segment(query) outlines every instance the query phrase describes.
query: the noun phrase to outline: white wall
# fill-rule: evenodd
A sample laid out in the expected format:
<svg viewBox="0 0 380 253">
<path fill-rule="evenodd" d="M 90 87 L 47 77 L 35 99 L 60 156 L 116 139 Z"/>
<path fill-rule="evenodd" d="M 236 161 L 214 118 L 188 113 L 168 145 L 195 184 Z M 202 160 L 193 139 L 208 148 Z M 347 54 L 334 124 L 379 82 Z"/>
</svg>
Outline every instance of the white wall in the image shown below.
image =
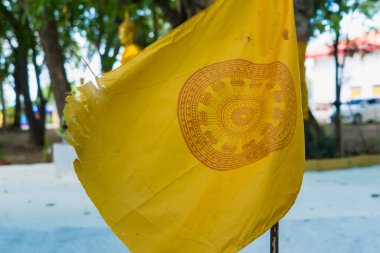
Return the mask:
<svg viewBox="0 0 380 253">
<path fill-rule="evenodd" d="M 349 99 L 351 95 L 351 87 L 362 87 L 362 97 L 372 97 L 372 86 L 376 84 L 380 84 L 380 52 L 373 52 L 365 56 L 357 55 L 347 58 L 346 66 L 344 72 L 344 80 L 342 91 L 342 101 L 345 101 Z M 309 83 L 310 103 L 327 103 L 334 102 L 335 98 L 335 65 L 333 57 L 331 56 L 326 58 L 314 59 L 310 59 L 306 60 L 307 76 Z"/>
</svg>

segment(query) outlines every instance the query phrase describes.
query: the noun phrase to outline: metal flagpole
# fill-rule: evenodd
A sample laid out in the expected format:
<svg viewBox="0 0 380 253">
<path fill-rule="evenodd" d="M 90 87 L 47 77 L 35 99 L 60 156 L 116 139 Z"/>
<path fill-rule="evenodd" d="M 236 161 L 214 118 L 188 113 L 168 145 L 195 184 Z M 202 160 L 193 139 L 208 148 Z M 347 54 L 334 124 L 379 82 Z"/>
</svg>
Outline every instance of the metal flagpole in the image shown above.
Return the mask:
<svg viewBox="0 0 380 253">
<path fill-rule="evenodd" d="M 270 235 L 270 253 L 279 253 L 279 223 L 277 223 L 271 228 Z"/>
</svg>

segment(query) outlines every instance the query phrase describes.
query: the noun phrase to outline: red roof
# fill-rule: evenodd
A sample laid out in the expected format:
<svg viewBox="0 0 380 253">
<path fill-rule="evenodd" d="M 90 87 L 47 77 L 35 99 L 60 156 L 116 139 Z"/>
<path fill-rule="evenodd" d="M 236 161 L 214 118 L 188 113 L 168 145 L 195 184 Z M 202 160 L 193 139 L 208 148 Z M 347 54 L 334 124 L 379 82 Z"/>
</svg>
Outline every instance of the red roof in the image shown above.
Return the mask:
<svg viewBox="0 0 380 253">
<path fill-rule="evenodd" d="M 380 31 L 373 31 L 368 33 L 361 37 L 356 38 L 348 41 L 343 39 L 339 44 L 338 49 L 338 55 L 350 55 L 355 53 L 359 53 L 363 54 L 375 51 L 380 51 Z M 308 49 L 306 53 L 306 58 L 317 59 L 321 58 L 325 58 L 333 54 L 333 45 L 326 45 L 315 49 Z"/>
</svg>

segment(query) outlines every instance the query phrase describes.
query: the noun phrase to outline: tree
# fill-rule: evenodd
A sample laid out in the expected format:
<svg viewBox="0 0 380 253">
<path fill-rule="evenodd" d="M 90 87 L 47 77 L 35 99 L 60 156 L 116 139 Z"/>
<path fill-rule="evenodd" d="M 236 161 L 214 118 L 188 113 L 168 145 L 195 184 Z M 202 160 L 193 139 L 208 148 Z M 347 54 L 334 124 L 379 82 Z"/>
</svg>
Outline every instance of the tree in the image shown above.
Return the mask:
<svg viewBox="0 0 380 253">
<path fill-rule="evenodd" d="M 152 0 L 108 0 L 107 4 L 94 0 L 78 3 L 84 10 L 80 15 L 77 25 L 80 32 L 87 41 L 90 49 L 88 56 L 90 58 L 97 54 L 99 55 L 101 63 L 101 72 L 107 72 L 113 69 L 114 64 L 117 60 L 117 56 L 122 46 L 119 40 L 119 26 L 122 22 L 127 11 L 136 27 L 137 32 L 136 37 L 136 43 L 143 48 L 149 45 L 158 39 L 162 35 L 168 31 L 165 27 L 162 13 L 157 6 Z M 167 5 L 171 1 L 166 1 Z"/>
<path fill-rule="evenodd" d="M 342 153 L 341 132 L 340 108 L 341 104 L 341 90 L 343 82 L 345 64 L 349 48 L 346 46 L 341 57 L 339 47 L 346 42 L 349 38 L 348 34 L 342 34 L 341 26 L 343 18 L 358 12 L 368 17 L 374 16 L 376 12 L 378 12 L 380 8 L 380 3 L 376 0 L 315 0 L 317 8 L 316 15 L 311 20 L 315 34 L 320 34 L 326 32 L 330 33 L 333 38 L 333 53 L 335 64 L 335 86 L 336 92 L 334 104 L 336 108 L 335 127 L 336 152 L 339 157 Z"/>
<path fill-rule="evenodd" d="M 22 95 L 25 112 L 27 117 L 30 129 L 30 137 L 33 144 L 37 146 L 41 146 L 44 144 L 45 122 L 44 116 L 45 110 L 44 104 L 38 108 L 38 114 L 36 114 L 33 108 L 33 103 L 30 94 L 28 68 L 29 50 L 34 48 L 36 42 L 24 9 L 25 2 L 22 0 L 13 2 L 8 0 L 7 4 L 2 3 L 0 6 L 0 13 L 6 20 L 10 30 L 8 34 L 5 34 L 6 38 L 9 42 L 9 47 L 11 48 L 13 56 L 13 77 L 16 89 Z M 41 102 L 45 99 L 40 97 Z"/>
<path fill-rule="evenodd" d="M 15 41 L 11 39 L 14 37 L 11 24 L 7 19 L 6 13 L 2 11 L 4 11 L 1 6 L 0 11 L 0 27 L 1 51 L 2 71 L 3 75 L 5 75 L 4 80 L 12 74 L 12 70 L 8 67 L 8 71 L 5 71 L 5 65 L 14 67 L 14 55 L 8 51 L 12 51 L 11 50 Z M 21 89 L 18 85 L 14 84 L 13 87 L 15 94 L 15 101 L 14 118 L 12 128 L 16 128 L 16 129 L 20 128 L 20 121 L 21 101 L 20 96 L 21 98 Z"/>
<path fill-rule="evenodd" d="M 214 0 L 175 0 L 173 5 L 173 1 L 161 0 L 155 0 L 154 2 L 161 8 L 165 16 L 174 29 L 176 27 L 194 15 L 214 2 Z"/>
<path fill-rule="evenodd" d="M 7 129 L 6 128 L 7 123 L 6 120 L 7 114 L 5 98 L 4 90 L 3 85 L 4 87 L 4 81 L 8 74 L 7 73 L 7 69 L 6 69 L 2 67 L 0 70 L 0 104 L 2 108 L 2 120 L 1 125 L 3 130 Z"/>
<path fill-rule="evenodd" d="M 108 0 L 106 5 L 105 3 L 100 1 L 90 0 L 92 1 L 85 1 L 82 3 L 77 3 L 83 8 L 83 12 L 81 13 L 79 18 L 81 21 L 77 24 L 79 30 L 89 43 L 89 57 L 92 57 L 96 53 L 99 55 L 101 64 L 101 71 L 106 72 L 111 71 L 116 60 L 116 58 L 119 53 L 121 45 L 118 39 L 118 27 L 124 16 L 124 12 L 126 9 L 126 5 L 124 1 L 116 0 Z"/>
<path fill-rule="evenodd" d="M 302 107 L 304 116 L 305 136 L 305 145 L 306 157 L 307 159 L 327 156 L 331 152 L 326 145 L 326 143 L 331 143 L 330 139 L 326 137 L 325 133 L 318 123 L 309 109 L 308 102 L 308 92 L 306 82 L 305 57 L 307 44 L 312 34 L 312 29 L 310 21 L 316 14 L 317 9 L 315 0 L 294 0 L 294 7 L 297 35 L 299 54 L 299 62 L 301 78 L 302 102 Z"/>
<path fill-rule="evenodd" d="M 26 0 L 25 9 L 32 24 L 34 30 L 37 31 L 41 45 L 43 49 L 45 61 L 49 74 L 52 88 L 59 116 L 62 118 L 66 95 L 70 92 L 70 85 L 68 81 L 65 66 L 65 51 L 70 51 L 71 47 L 76 45 L 75 41 L 71 38 L 72 21 L 75 19 L 77 13 L 75 7 L 75 1 L 65 2 L 67 1 L 39 0 Z"/>
<path fill-rule="evenodd" d="M 10 71 L 9 70 L 9 61 L 7 61 L 7 57 L 4 52 L 3 43 L 6 43 L 6 40 L 4 38 L 4 30 L 2 30 L 0 36 L 0 44 L 2 45 L 0 48 L 0 104 L 2 108 L 2 123 L 1 121 L 2 129 L 4 130 L 6 129 L 7 123 L 6 118 L 7 120 L 7 111 L 5 97 L 4 86 L 4 82 L 9 75 Z"/>
<path fill-rule="evenodd" d="M 59 38 L 57 29 L 57 25 L 53 14 L 48 15 L 51 13 L 49 9 L 45 9 L 46 13 L 41 17 L 44 23 L 38 30 L 38 32 L 44 52 L 46 64 L 48 69 L 56 103 L 59 116 L 62 118 L 66 95 L 70 92 L 70 87 L 64 66 L 65 62 L 61 46 L 59 44 Z"/>
</svg>

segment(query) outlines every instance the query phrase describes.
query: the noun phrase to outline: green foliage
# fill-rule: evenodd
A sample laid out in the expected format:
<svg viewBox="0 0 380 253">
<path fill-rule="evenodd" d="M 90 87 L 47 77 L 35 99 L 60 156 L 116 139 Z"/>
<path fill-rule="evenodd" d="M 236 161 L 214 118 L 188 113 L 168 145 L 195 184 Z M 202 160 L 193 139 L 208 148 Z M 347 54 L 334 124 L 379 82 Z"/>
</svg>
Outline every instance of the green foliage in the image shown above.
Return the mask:
<svg viewBox="0 0 380 253">
<path fill-rule="evenodd" d="M 82 1 L 62 0 L 57 1 L 55 0 L 26 0 L 26 7 L 25 9 L 27 17 L 30 21 L 32 29 L 36 33 L 38 29 L 44 26 L 44 18 L 42 18 L 45 14 L 50 19 L 55 21 L 58 27 L 59 41 L 65 56 L 77 65 L 81 63 L 80 47 L 75 36 L 75 35 L 78 30 L 77 26 L 80 21 L 80 17 L 84 11 Z"/>
<path fill-rule="evenodd" d="M 310 120 L 306 121 L 304 127 L 305 125 L 305 132 L 306 152 L 306 158 L 308 159 L 331 158 L 337 157 L 336 150 L 336 140 L 333 138 L 327 135 L 324 128 L 318 124 L 318 123 L 312 115 L 310 115 Z"/>
<path fill-rule="evenodd" d="M 312 159 L 329 158 L 333 158 L 337 157 L 336 150 L 336 143 L 335 139 L 327 136 L 323 136 L 322 138 L 313 141 L 308 144 L 308 149 L 310 149 L 307 159 Z"/>
<path fill-rule="evenodd" d="M 166 22 L 160 9 L 150 0 L 136 1 L 128 0 L 124 1 L 114 0 L 108 0 L 106 5 L 103 1 L 89 0 L 82 3 L 83 9 L 76 26 L 81 35 L 88 41 L 89 53 L 87 57 L 91 58 L 97 53 L 101 56 L 102 71 L 108 71 L 112 68 L 121 47 L 118 36 L 118 28 L 124 18 L 125 12 L 128 11 L 132 20 L 136 26 L 136 42 L 143 48 L 152 43 L 168 31 L 170 26 Z"/>
<path fill-rule="evenodd" d="M 358 12 L 369 18 L 370 18 L 380 11 L 380 1 L 376 0 L 314 0 L 315 2 L 316 12 L 314 16 L 311 20 L 312 29 L 314 35 L 318 35 L 325 32 L 329 32 L 336 36 L 336 35 L 340 33 L 341 23 L 344 17 L 353 13 Z"/>
<path fill-rule="evenodd" d="M 17 23 L 18 29 L 10 28 L 10 18 L 0 12 L 0 37 L 11 41 L 17 32 L 24 33 L 26 29 L 29 33 L 31 46 L 36 48 L 39 56 L 42 50 L 39 44 L 37 30 L 47 24 L 44 24 L 45 16 L 56 22 L 58 29 L 60 44 L 68 62 L 78 65 L 84 65 L 80 57 L 85 57 L 90 59 L 97 54 L 101 57 L 102 70 L 107 71 L 111 70 L 122 47 L 118 38 L 118 27 L 123 20 L 125 13 L 128 9 L 132 20 L 136 26 L 136 42 L 143 48 L 149 45 L 168 32 L 171 27 L 159 5 L 153 0 L 109 0 L 105 1 L 91 0 L 4 0 L 2 5 L 10 12 Z M 166 6 L 172 10 L 176 9 L 176 0 L 168 0 Z M 81 49 L 84 45 L 87 49 L 87 55 L 83 55 Z"/>
</svg>

